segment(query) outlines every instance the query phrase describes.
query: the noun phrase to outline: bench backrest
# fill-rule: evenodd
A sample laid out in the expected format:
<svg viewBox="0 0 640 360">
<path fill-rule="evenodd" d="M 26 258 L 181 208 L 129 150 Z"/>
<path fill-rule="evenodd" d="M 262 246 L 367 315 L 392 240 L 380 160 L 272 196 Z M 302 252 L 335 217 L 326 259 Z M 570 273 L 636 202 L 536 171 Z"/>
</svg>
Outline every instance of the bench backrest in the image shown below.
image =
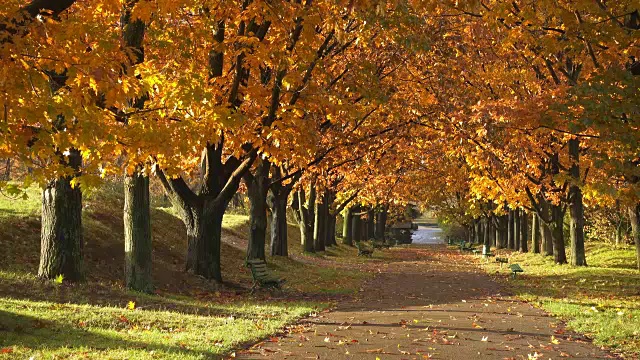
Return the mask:
<svg viewBox="0 0 640 360">
<path fill-rule="evenodd" d="M 258 260 L 249 260 L 248 259 L 247 264 L 250 268 L 254 277 L 259 278 L 266 277 L 268 274 L 267 265 L 265 261 L 260 259 Z"/>
</svg>

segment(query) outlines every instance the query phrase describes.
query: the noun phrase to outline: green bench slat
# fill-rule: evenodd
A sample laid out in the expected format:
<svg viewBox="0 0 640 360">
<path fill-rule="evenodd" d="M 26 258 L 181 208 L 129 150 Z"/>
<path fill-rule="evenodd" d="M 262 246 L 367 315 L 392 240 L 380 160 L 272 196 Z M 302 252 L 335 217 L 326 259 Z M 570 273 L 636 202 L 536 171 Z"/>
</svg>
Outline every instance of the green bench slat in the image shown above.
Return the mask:
<svg viewBox="0 0 640 360">
<path fill-rule="evenodd" d="M 281 283 L 283 283 L 283 280 L 275 277 L 269 273 L 266 262 L 260 259 L 254 259 L 246 261 L 247 266 L 250 267 L 254 281 L 262 286 L 269 286 L 280 287 Z"/>
<path fill-rule="evenodd" d="M 510 267 L 511 271 L 515 273 L 516 272 L 523 272 L 523 269 L 517 264 L 512 264 L 508 267 Z"/>
</svg>

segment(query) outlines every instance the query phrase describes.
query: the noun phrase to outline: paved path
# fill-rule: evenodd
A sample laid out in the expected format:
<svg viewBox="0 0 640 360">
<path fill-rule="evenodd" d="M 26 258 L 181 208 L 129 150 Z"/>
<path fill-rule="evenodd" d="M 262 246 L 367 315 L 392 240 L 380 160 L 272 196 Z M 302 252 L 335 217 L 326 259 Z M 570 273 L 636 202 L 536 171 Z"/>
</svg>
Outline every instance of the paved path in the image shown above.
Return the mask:
<svg viewBox="0 0 640 360">
<path fill-rule="evenodd" d="M 460 359 L 466 360 L 493 359 L 601 359 L 610 357 L 584 337 L 567 331 L 554 319 L 529 304 L 513 300 L 502 293 L 500 286 L 471 264 L 467 258 L 442 246 L 389 249 L 390 262 L 380 265 L 380 274 L 360 291 L 353 301 L 340 304 L 334 311 L 319 314 L 291 327 L 281 336 L 267 340 L 235 355 L 241 359 Z"/>
<path fill-rule="evenodd" d="M 441 238 L 442 231 L 439 227 L 435 226 L 426 226 L 420 225 L 417 230 L 414 231 L 412 235 L 412 244 L 420 244 L 424 245 L 429 244 L 443 244 L 444 242 Z"/>
</svg>

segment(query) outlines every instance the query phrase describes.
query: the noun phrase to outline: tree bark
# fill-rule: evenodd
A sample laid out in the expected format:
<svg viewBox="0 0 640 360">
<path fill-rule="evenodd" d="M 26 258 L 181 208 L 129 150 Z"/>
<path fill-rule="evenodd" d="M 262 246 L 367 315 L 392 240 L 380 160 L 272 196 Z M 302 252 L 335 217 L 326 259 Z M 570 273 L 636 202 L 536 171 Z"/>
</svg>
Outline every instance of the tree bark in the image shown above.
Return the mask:
<svg viewBox="0 0 640 360">
<path fill-rule="evenodd" d="M 553 241 L 553 248 L 554 262 L 557 264 L 566 264 L 567 262 L 565 249 L 563 228 L 564 220 L 564 213 L 561 205 L 551 205 L 552 215 L 552 223 L 551 234 Z"/>
<path fill-rule="evenodd" d="M 356 214 L 352 216 L 352 237 L 354 242 L 358 242 L 362 240 L 362 223 L 361 216 L 357 214 Z M 357 213 L 360 211 L 360 206 L 353 210 Z"/>
<path fill-rule="evenodd" d="M 288 256 L 288 227 L 286 210 L 287 212 L 287 200 L 289 192 L 282 189 L 278 190 L 272 188 L 267 197 L 267 203 L 271 211 L 271 220 L 270 225 L 271 237 L 271 243 L 270 254 L 273 256 Z"/>
<path fill-rule="evenodd" d="M 134 175 L 125 174 L 124 183 L 125 201 L 123 218 L 125 235 L 125 285 L 130 289 L 149 293 L 153 291 L 152 272 L 152 245 L 149 179 L 147 175 L 140 173 L 143 166 L 137 166 Z M 129 61 L 124 63 L 123 67 L 127 69 L 136 64 L 144 62 L 144 52 L 143 43 L 146 25 L 142 20 L 138 19 L 131 21 L 131 12 L 134 4 L 128 3 L 125 7 L 121 22 L 123 33 L 123 38 L 126 50 L 130 52 Z M 136 109 L 140 110 L 144 108 L 146 97 L 132 99 L 131 103 Z M 126 116 L 123 123 L 128 124 Z"/>
<path fill-rule="evenodd" d="M 353 246 L 352 227 L 352 207 L 346 207 L 343 213 L 343 244 L 350 246 Z"/>
<path fill-rule="evenodd" d="M 540 253 L 540 231 L 539 218 L 537 214 L 533 212 L 532 217 L 531 235 L 532 241 L 532 249 L 533 253 Z"/>
<path fill-rule="evenodd" d="M 479 244 L 484 244 L 485 240 L 485 234 L 489 234 L 485 231 L 485 225 L 482 220 L 482 218 L 478 218 L 477 220 L 476 218 L 476 232 L 477 236 L 476 243 Z"/>
<path fill-rule="evenodd" d="M 326 214 L 327 219 L 326 222 L 326 226 L 325 247 L 337 245 L 336 240 L 336 220 L 337 215 L 334 211 L 338 210 L 334 207 L 334 203 L 336 199 L 335 193 L 329 190 L 325 192 Z"/>
<path fill-rule="evenodd" d="M 327 241 L 326 246 L 335 246 L 337 245 L 336 238 L 336 228 L 337 216 L 330 213 L 329 212 L 328 220 Z"/>
<path fill-rule="evenodd" d="M 552 236 L 551 229 L 548 224 L 547 224 L 539 217 L 539 223 L 541 239 L 541 251 L 544 256 L 553 256 L 553 240 Z M 540 201 L 541 212 L 545 217 L 550 218 L 549 213 L 549 206 L 546 200 Z"/>
<path fill-rule="evenodd" d="M 507 244 L 508 230 L 508 215 L 504 215 L 499 217 L 498 218 L 497 220 L 499 225 L 497 231 L 498 229 L 497 249 L 501 249 L 505 248 Z"/>
<path fill-rule="evenodd" d="M 380 240 L 384 241 L 385 240 L 385 236 L 387 216 L 387 206 L 383 206 L 377 214 L 377 218 L 375 226 L 375 232 L 374 236 L 376 240 Z"/>
<path fill-rule="evenodd" d="M 221 266 L 220 261 L 221 241 L 222 221 L 225 210 L 225 208 L 213 201 L 207 199 L 203 201 L 202 205 L 190 206 L 184 213 L 182 217 L 187 230 L 188 244 L 186 270 L 196 275 L 200 275 L 208 279 L 212 279 L 218 282 L 222 282 Z"/>
<path fill-rule="evenodd" d="M 327 232 L 327 216 L 328 212 L 327 209 L 326 194 L 321 195 L 321 201 L 316 203 L 315 217 L 314 226 L 314 234 L 313 238 L 314 244 L 314 250 L 317 252 L 321 251 L 325 251 L 326 240 Z"/>
<path fill-rule="evenodd" d="M 41 229 L 41 252 L 38 276 L 42 278 L 51 279 L 61 275 L 68 281 L 81 281 L 85 279 L 83 255 L 82 206 L 82 194 L 80 188 L 71 186 L 72 176 L 59 178 L 49 183 L 43 192 L 42 200 Z M 80 152 L 72 148 L 68 157 L 67 163 L 79 176 L 82 159 Z"/>
<path fill-rule="evenodd" d="M 483 254 L 490 254 L 491 250 L 491 235 L 490 235 L 492 231 L 491 222 L 489 217 L 485 217 L 483 227 L 484 234 L 483 235 L 484 242 L 483 243 Z"/>
<path fill-rule="evenodd" d="M 162 170 L 158 170 L 157 174 L 173 205 L 181 210 L 182 219 L 187 229 L 188 246 L 186 270 L 202 277 L 222 282 L 220 258 L 222 219 L 228 205 L 236 191 L 244 174 L 251 166 L 257 156 L 257 151 L 251 151 L 242 161 L 230 156 L 224 164 L 222 160 L 223 138 L 215 145 L 207 144 L 202 153 L 201 186 L 197 194 L 192 191 L 187 183 L 181 177 L 171 178 L 167 177 Z"/>
<path fill-rule="evenodd" d="M 137 291 L 149 293 L 153 292 L 152 269 L 152 242 L 150 208 L 149 177 L 145 175 L 138 173 L 131 175 L 125 175 L 124 180 L 124 214 L 123 218 L 124 222 L 125 244 L 125 284 L 127 288 Z"/>
<path fill-rule="evenodd" d="M 528 243 L 527 245 L 528 237 L 528 216 L 524 209 L 521 209 L 520 220 L 521 220 L 520 231 L 521 236 L 520 237 L 520 242 L 519 251 L 524 253 L 528 252 Z"/>
<path fill-rule="evenodd" d="M 631 225 L 632 229 L 632 236 L 634 240 L 636 247 L 636 255 L 637 267 L 640 271 L 640 203 L 638 203 L 634 206 L 630 207 L 628 211 Z"/>
<path fill-rule="evenodd" d="M 375 238 L 375 211 L 373 207 L 369 207 L 367 211 L 367 240 L 370 240 Z"/>
<path fill-rule="evenodd" d="M 520 246 L 521 231 L 520 228 L 521 228 L 520 211 L 519 209 L 515 209 L 514 212 L 514 245 L 513 250 L 519 250 Z"/>
<path fill-rule="evenodd" d="M 509 210 L 508 213 L 508 227 L 507 232 L 508 230 L 507 248 L 509 249 L 513 249 L 515 248 L 515 244 L 514 217 L 514 210 Z"/>
<path fill-rule="evenodd" d="M 268 161 L 260 159 L 254 174 L 247 172 L 244 177 L 245 182 L 250 203 L 250 214 L 249 218 L 250 226 L 250 234 L 247 252 L 247 259 L 266 259 L 265 249 L 267 228 L 267 195 L 269 187 L 269 177 L 270 165 Z"/>
<path fill-rule="evenodd" d="M 309 201 L 305 203 L 305 191 L 301 188 L 298 193 L 300 214 L 301 220 L 299 224 L 301 233 L 301 240 L 304 253 L 305 252 L 315 252 L 313 241 L 313 226 L 315 218 L 315 185 L 311 183 Z"/>
<path fill-rule="evenodd" d="M 572 162 L 570 171 L 572 182 L 569 188 L 570 210 L 570 232 L 572 256 L 571 257 L 571 264 L 575 266 L 587 266 L 584 242 L 584 211 L 582 191 L 579 185 L 580 179 L 579 157 L 580 145 L 578 138 L 569 139 L 569 155 Z"/>
</svg>

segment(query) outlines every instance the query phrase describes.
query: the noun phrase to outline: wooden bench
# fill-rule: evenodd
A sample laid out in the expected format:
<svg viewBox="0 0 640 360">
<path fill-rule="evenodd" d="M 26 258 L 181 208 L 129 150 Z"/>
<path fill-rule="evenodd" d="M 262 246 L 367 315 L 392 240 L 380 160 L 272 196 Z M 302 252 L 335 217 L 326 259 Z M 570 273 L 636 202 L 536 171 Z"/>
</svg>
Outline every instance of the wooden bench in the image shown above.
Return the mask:
<svg viewBox="0 0 640 360">
<path fill-rule="evenodd" d="M 512 274 L 512 278 L 514 279 L 516 278 L 516 274 L 519 273 L 523 272 L 523 269 L 518 265 L 520 264 L 512 264 L 508 267 L 510 267 Z"/>
<path fill-rule="evenodd" d="M 470 251 L 475 250 L 471 247 L 467 247 L 465 242 L 463 241 L 461 241 L 459 247 L 460 245 L 460 251 L 463 252 L 467 251 L 468 252 L 472 252 Z"/>
<path fill-rule="evenodd" d="M 476 256 L 481 254 L 482 252 L 482 250 L 477 249 L 473 249 L 472 252 L 475 256 L 476 254 Z"/>
<path fill-rule="evenodd" d="M 265 261 L 261 259 L 251 259 L 246 261 L 246 265 L 250 268 L 254 282 L 251 291 L 252 294 L 255 291 L 257 287 L 268 288 L 272 288 L 281 289 L 281 285 L 286 281 L 284 279 L 280 279 L 273 276 L 268 272 L 267 265 Z"/>
<path fill-rule="evenodd" d="M 381 249 L 383 248 L 388 249 L 392 246 L 390 244 L 383 242 L 373 242 L 373 248 L 376 249 Z"/>
<path fill-rule="evenodd" d="M 356 242 L 356 246 L 358 250 L 358 256 L 362 256 L 371 257 L 374 251 L 374 249 L 373 248 L 369 249 L 364 247 L 362 243 L 363 242 Z"/>
</svg>

